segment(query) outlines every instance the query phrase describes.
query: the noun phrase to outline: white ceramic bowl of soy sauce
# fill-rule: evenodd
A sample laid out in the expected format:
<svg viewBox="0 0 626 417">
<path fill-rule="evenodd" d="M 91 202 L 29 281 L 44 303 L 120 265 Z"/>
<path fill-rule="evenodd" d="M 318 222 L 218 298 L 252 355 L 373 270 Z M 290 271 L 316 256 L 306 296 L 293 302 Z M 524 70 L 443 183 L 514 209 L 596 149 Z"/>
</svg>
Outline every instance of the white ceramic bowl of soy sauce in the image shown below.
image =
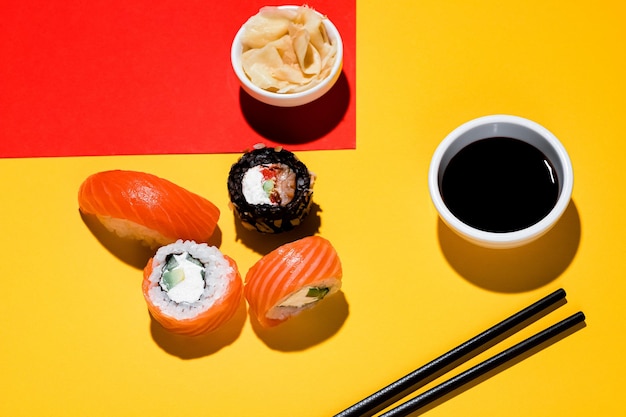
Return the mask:
<svg viewBox="0 0 626 417">
<path fill-rule="evenodd" d="M 509 115 L 490 115 L 471 120 L 458 127 L 447 135 L 434 152 L 428 174 L 429 192 L 440 217 L 449 228 L 472 243 L 489 248 L 514 248 L 531 242 L 547 233 L 560 219 L 570 203 L 573 187 L 573 171 L 570 157 L 561 143 L 549 130 L 535 122 L 521 117 Z"/>
</svg>

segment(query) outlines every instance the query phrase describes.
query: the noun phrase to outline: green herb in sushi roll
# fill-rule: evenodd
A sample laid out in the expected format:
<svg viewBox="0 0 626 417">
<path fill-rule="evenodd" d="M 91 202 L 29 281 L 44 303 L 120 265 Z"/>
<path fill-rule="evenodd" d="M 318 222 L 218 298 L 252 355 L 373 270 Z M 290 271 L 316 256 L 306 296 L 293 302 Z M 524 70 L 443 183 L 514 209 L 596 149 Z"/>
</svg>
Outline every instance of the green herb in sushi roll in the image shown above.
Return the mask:
<svg viewBox="0 0 626 417">
<path fill-rule="evenodd" d="M 264 233 L 278 233 L 290 230 L 299 225 L 310 212 L 315 176 L 293 153 L 279 147 L 273 148 L 266 147 L 261 145 L 243 155 L 231 168 L 228 179 L 228 190 L 233 210 L 240 219 L 244 227 Z"/>
</svg>

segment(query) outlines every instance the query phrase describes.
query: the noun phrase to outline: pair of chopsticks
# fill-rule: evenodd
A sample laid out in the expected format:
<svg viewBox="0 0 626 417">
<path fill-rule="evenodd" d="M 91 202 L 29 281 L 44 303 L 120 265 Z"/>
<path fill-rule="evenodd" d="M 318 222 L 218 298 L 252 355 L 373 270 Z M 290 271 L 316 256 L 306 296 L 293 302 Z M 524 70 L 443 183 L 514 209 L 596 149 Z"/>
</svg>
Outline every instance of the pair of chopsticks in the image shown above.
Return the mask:
<svg viewBox="0 0 626 417">
<path fill-rule="evenodd" d="M 395 403 L 440 376 L 525 327 L 565 303 L 566 292 L 560 289 L 534 303 L 428 363 L 337 414 L 334 417 L 369 417 Z M 565 332 L 584 322 L 585 318 L 583 312 L 578 312 L 467 370 L 384 413 L 380 417 L 401 417 L 417 411 L 497 368 L 506 364 L 537 347 L 565 334 Z"/>
</svg>

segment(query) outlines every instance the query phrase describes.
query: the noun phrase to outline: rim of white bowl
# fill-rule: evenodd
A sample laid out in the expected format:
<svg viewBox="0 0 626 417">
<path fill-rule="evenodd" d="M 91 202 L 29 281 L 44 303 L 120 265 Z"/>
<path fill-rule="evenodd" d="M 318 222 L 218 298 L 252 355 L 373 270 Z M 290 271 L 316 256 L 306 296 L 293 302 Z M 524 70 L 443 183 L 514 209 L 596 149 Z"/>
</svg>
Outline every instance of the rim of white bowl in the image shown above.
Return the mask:
<svg viewBox="0 0 626 417">
<path fill-rule="evenodd" d="M 279 93 L 273 92 L 263 89 L 252 83 L 245 73 L 241 61 L 242 48 L 240 40 L 244 29 L 245 21 L 237 32 L 231 46 L 231 64 L 235 73 L 243 86 L 251 92 L 258 96 L 267 98 L 273 101 L 277 100 L 288 102 L 300 102 L 305 98 L 317 95 L 330 84 L 334 84 L 338 78 L 341 72 L 343 64 L 343 41 L 340 33 L 332 21 L 325 15 L 314 9 L 313 9 L 318 15 L 324 17 L 323 22 L 331 39 L 335 42 L 337 46 L 336 57 L 330 72 L 329 76 L 313 87 L 306 90 L 294 93 Z M 281 9 L 296 9 L 303 6 L 291 5 L 275 6 Z"/>
<path fill-rule="evenodd" d="M 515 247 L 529 242 L 538 238 L 550 230 L 563 214 L 570 203 L 572 194 L 574 177 L 572 165 L 569 155 L 560 141 L 547 129 L 534 121 L 518 116 L 500 114 L 480 117 L 469 121 L 456 128 L 446 136 L 436 149 L 431 160 L 428 177 L 430 196 L 443 221 L 454 230 L 469 240 L 484 246 L 498 248 Z M 456 217 L 448 208 L 442 199 L 439 183 L 441 163 L 444 155 L 452 143 L 463 134 L 476 128 L 495 123 L 505 123 L 522 126 L 537 133 L 546 140 L 555 152 L 563 170 L 563 174 L 560 183 L 559 196 L 555 205 L 545 217 L 533 225 L 519 231 L 507 232 L 488 232 L 469 226 Z"/>
</svg>

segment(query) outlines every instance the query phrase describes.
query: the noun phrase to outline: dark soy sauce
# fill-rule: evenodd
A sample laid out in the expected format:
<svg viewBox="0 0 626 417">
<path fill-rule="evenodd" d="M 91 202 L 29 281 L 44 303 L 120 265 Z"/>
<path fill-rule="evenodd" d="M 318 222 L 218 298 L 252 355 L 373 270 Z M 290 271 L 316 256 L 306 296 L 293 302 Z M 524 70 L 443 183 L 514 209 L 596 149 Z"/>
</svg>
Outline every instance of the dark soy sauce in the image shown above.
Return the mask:
<svg viewBox="0 0 626 417">
<path fill-rule="evenodd" d="M 479 140 L 467 146 L 452 158 L 444 172 L 441 188 L 443 200 L 453 214 L 463 222 L 480 230 L 491 232 L 510 232 L 523 229 L 536 223 L 548 214 L 555 205 L 558 197 L 558 181 L 555 170 L 543 153 L 528 143 L 513 138 L 494 137 Z"/>
</svg>

